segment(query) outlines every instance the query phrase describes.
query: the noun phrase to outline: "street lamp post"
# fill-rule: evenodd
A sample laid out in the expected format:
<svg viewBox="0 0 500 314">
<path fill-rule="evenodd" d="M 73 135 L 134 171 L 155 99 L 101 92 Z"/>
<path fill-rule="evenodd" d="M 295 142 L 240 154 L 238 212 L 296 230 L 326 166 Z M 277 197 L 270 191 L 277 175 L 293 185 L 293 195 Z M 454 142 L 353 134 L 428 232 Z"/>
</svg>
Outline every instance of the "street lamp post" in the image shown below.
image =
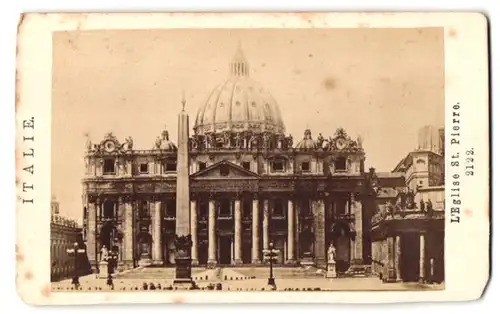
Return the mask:
<svg viewBox="0 0 500 314">
<path fill-rule="evenodd" d="M 79 247 L 78 242 L 75 242 L 73 248 L 68 249 L 66 250 L 69 256 L 73 256 L 74 258 L 74 276 L 73 276 L 71 284 L 75 286 L 76 289 L 80 286 L 78 272 L 78 254 L 82 254 L 85 253 L 85 249 L 79 249 Z"/>
<path fill-rule="evenodd" d="M 269 243 L 269 249 L 267 249 L 263 250 L 265 260 L 269 260 L 270 268 L 270 272 L 268 280 L 268 285 L 275 287 L 275 279 L 273 276 L 273 262 L 278 259 L 277 258 L 279 251 L 280 250 L 274 249 L 274 248 L 273 242 Z"/>
<path fill-rule="evenodd" d="M 114 289 L 114 285 L 112 275 L 117 264 L 117 261 L 118 257 L 116 252 L 112 251 L 111 251 L 107 259 L 107 271 L 108 273 L 107 280 L 106 284 L 112 288 L 110 289 Z"/>
</svg>

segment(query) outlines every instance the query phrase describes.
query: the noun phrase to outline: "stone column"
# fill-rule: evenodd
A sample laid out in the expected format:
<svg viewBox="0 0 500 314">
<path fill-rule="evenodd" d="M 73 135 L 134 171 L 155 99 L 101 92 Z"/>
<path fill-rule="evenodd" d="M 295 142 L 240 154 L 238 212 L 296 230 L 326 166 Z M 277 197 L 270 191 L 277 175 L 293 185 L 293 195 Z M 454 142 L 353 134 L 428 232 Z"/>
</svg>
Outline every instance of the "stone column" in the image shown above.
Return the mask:
<svg viewBox="0 0 500 314">
<path fill-rule="evenodd" d="M 395 239 L 395 267 L 396 277 L 396 281 L 401 281 L 401 242 L 400 235 L 397 235 Z"/>
<path fill-rule="evenodd" d="M 124 236 L 125 248 L 124 261 L 129 266 L 133 267 L 134 253 L 133 255 L 134 250 L 134 246 L 133 235 L 134 237 L 133 222 L 134 217 L 133 214 L 133 208 L 132 201 L 131 197 L 127 197 L 124 199 L 125 205 L 125 229 Z"/>
<path fill-rule="evenodd" d="M 313 210 L 314 222 L 313 220 L 314 228 L 314 235 L 315 239 L 314 244 L 314 250 L 316 265 L 320 267 L 324 267 L 326 265 L 325 260 L 325 222 L 324 218 L 325 208 L 324 199 L 318 199 L 313 202 Z"/>
<path fill-rule="evenodd" d="M 217 263 L 216 256 L 216 235 L 215 224 L 216 220 L 215 205 L 215 201 L 212 199 L 209 200 L 208 235 L 208 264 L 214 265 Z"/>
<path fill-rule="evenodd" d="M 236 199 L 234 202 L 234 224 L 235 222 L 234 231 L 234 264 L 242 264 L 242 257 L 241 259 L 242 252 L 241 243 L 242 239 L 241 232 L 241 215 L 242 217 L 241 208 L 241 203 L 240 199 Z"/>
<path fill-rule="evenodd" d="M 252 203 L 252 263 L 256 264 L 261 262 L 260 261 L 260 249 L 259 251 L 260 246 L 259 225 L 259 201 L 256 195 Z"/>
<path fill-rule="evenodd" d="M 269 244 L 269 201 L 266 199 L 263 204 L 263 221 L 262 225 L 263 231 L 262 229 L 263 237 L 263 249 L 267 251 Z"/>
<path fill-rule="evenodd" d="M 161 227 L 162 223 L 161 210 L 161 200 L 157 199 L 154 199 L 154 206 L 153 229 L 153 264 L 158 265 L 162 265 L 162 236 Z"/>
<path fill-rule="evenodd" d="M 425 258 L 426 260 L 425 251 L 425 234 L 421 233 L 423 234 L 420 234 L 420 250 L 419 269 L 419 280 L 422 282 L 426 281 L 425 280 Z"/>
<path fill-rule="evenodd" d="M 363 231 L 364 233 L 362 222 L 362 206 L 359 201 L 355 199 L 355 196 L 352 192 L 351 197 L 351 205 L 355 220 L 355 229 L 356 233 L 355 240 L 355 259 L 363 259 Z"/>
<path fill-rule="evenodd" d="M 92 199 L 88 204 L 88 221 L 87 240 L 86 238 L 87 244 L 87 250 L 88 258 L 92 266 L 95 266 L 97 263 L 97 258 L 96 251 L 97 253 L 96 240 L 96 205 Z"/>
<path fill-rule="evenodd" d="M 295 258 L 294 254 L 295 252 L 294 245 L 295 241 L 294 228 L 294 203 L 292 199 L 288 199 L 288 223 L 287 244 L 287 263 L 291 264 L 295 263 Z"/>
<path fill-rule="evenodd" d="M 388 265 L 387 270 L 388 274 L 387 276 L 387 280 L 391 282 L 395 280 L 394 253 L 394 238 L 393 236 L 389 236 L 387 237 L 388 257 Z"/>
<path fill-rule="evenodd" d="M 196 200 L 192 198 L 190 202 L 190 215 L 191 213 L 190 222 L 192 244 L 191 251 L 192 265 L 197 265 L 199 264 L 198 257 L 198 248 L 197 243 L 198 245 L 197 236 L 197 202 Z"/>
</svg>

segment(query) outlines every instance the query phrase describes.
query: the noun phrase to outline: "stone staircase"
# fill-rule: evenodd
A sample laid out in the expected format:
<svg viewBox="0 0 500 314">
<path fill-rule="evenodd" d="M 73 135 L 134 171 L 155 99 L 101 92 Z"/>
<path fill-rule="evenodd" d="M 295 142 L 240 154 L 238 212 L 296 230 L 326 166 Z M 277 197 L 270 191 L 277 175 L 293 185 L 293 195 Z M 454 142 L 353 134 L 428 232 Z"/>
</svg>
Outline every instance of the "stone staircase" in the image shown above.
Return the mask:
<svg viewBox="0 0 500 314">
<path fill-rule="evenodd" d="M 324 270 L 320 269 L 310 266 L 304 267 L 279 267 L 273 268 L 273 277 L 277 279 L 287 279 L 310 278 L 324 278 Z M 234 267 L 226 270 L 232 270 L 234 273 L 241 274 L 242 279 L 262 279 L 269 277 L 269 267 L 248 268 L 242 267 L 238 268 Z"/>
</svg>

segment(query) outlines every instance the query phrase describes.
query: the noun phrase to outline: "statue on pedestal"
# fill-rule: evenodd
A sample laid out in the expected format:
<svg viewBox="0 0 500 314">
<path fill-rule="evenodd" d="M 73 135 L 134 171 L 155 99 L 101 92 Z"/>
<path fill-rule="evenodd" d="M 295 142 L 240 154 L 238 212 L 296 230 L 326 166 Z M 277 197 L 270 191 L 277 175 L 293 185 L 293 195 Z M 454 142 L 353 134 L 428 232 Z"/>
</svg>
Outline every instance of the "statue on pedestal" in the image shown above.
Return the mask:
<svg viewBox="0 0 500 314">
<path fill-rule="evenodd" d="M 101 249 L 101 259 L 100 257 L 101 262 L 106 262 L 108 258 L 109 254 L 108 250 L 104 244 Z"/>
<path fill-rule="evenodd" d="M 263 136 L 263 148 L 269 148 L 270 141 L 270 137 L 269 134 L 265 133 Z"/>
<path fill-rule="evenodd" d="M 328 263 L 332 263 L 331 262 L 335 263 L 336 254 L 336 250 L 332 243 L 329 247 L 328 250 Z"/>
<path fill-rule="evenodd" d="M 331 243 L 328 249 L 327 256 L 328 256 L 327 261 L 327 270 L 326 277 L 329 278 L 334 278 L 337 276 L 336 271 L 336 250 L 332 243 Z"/>
<path fill-rule="evenodd" d="M 252 149 L 257 147 L 257 139 L 254 134 L 252 134 L 249 141 L 249 148 Z"/>
<path fill-rule="evenodd" d="M 243 146 L 243 139 L 240 133 L 236 133 L 235 138 L 235 140 L 236 148 L 241 149 Z"/>
<path fill-rule="evenodd" d="M 320 148 L 322 148 L 324 140 L 324 139 L 321 133 L 319 133 L 317 140 L 317 146 Z"/>
</svg>

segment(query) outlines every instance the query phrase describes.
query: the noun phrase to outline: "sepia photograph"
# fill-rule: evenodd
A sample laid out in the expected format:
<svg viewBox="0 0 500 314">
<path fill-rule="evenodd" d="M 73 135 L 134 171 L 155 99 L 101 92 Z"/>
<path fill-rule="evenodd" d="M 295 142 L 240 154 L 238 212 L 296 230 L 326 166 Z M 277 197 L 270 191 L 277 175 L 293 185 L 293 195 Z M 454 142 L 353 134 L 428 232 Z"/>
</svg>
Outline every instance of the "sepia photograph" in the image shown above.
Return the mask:
<svg viewBox="0 0 500 314">
<path fill-rule="evenodd" d="M 46 116 L 24 113 L 20 133 L 23 145 L 37 132 L 43 132 L 46 153 L 34 148 L 39 191 L 18 178 L 21 191 L 18 205 L 39 210 L 29 212 L 37 232 L 20 231 L 30 244 L 39 243 L 40 260 L 50 259 L 38 267 L 48 282 L 18 293 L 41 294 L 39 303 L 101 303 L 113 300 L 124 303 L 145 300 L 153 302 L 202 302 L 204 295 L 228 292 L 228 302 L 265 302 L 256 292 L 272 293 L 290 301 L 305 300 L 358 300 L 354 294 L 332 298 L 321 292 L 365 292 L 368 300 L 410 300 L 412 293 L 425 299 L 444 299 L 464 287 L 467 276 L 473 296 L 486 278 L 487 267 L 461 278 L 471 258 L 487 262 L 488 216 L 477 212 L 482 203 L 487 208 L 487 169 L 481 166 L 487 161 L 487 122 L 479 119 L 488 108 L 477 86 L 468 94 L 478 99 L 475 111 L 465 104 L 470 99 L 450 97 L 449 90 L 462 90 L 457 74 L 462 56 L 453 53 L 466 42 L 472 47 L 483 47 L 465 39 L 481 32 L 481 19 L 472 19 L 475 32 L 466 33 L 458 18 L 447 23 L 438 16 L 428 21 L 373 15 L 357 20 L 355 16 L 338 14 L 337 25 L 318 27 L 277 24 L 280 19 L 293 22 L 293 14 L 274 17 L 246 27 L 235 22 L 239 14 L 195 20 L 194 15 L 172 15 L 171 27 L 159 27 L 165 20 L 142 16 L 144 25 L 127 27 L 121 15 L 94 16 L 90 14 L 83 19 L 68 20 L 72 27 L 54 27 L 46 37 L 48 49 L 40 49 L 50 80 L 29 83 L 41 89 L 46 100 L 39 108 Z M 488 77 L 476 73 L 475 85 L 483 84 Z M 30 254 L 18 244 L 16 255 Z M 29 158 L 29 146 L 22 146 L 23 157 Z M 27 159 L 20 170 L 26 179 Z M 23 52 L 36 45 L 34 37 Z M 459 37 L 461 46 L 448 43 Z M 323 22 L 321 14 L 311 19 Z M 388 294 L 379 299 L 374 292 Z"/>
<path fill-rule="evenodd" d="M 52 276 L 55 290 L 138 289 L 301 290 L 359 290 L 440 289 L 444 288 L 444 87 L 443 28 L 417 28 L 413 29 L 199 30 L 92 31 L 58 32 L 53 34 L 52 131 L 52 166 L 53 218 L 51 222 Z"/>
</svg>

